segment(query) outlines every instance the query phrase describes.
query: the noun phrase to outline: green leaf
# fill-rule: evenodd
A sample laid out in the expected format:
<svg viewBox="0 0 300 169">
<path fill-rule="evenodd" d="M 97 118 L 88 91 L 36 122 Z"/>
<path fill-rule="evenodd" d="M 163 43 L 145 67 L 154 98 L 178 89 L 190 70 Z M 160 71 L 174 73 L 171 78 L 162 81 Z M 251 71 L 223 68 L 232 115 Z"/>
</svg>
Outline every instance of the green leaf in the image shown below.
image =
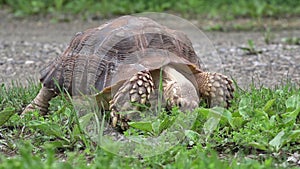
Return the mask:
<svg viewBox="0 0 300 169">
<path fill-rule="evenodd" d="M 224 119 L 230 124 L 232 128 L 235 128 L 232 117 L 232 114 L 229 110 L 222 107 L 215 107 L 210 110 L 214 112 L 212 113 L 219 113 L 217 114 L 221 115 L 221 120 Z"/>
<path fill-rule="evenodd" d="M 290 111 L 296 109 L 300 107 L 300 95 L 294 95 L 290 97 L 286 100 L 286 108 Z"/>
<path fill-rule="evenodd" d="M 49 147 L 49 148 L 51 147 L 52 149 L 56 148 L 60 148 L 71 147 L 68 141 L 67 143 L 65 140 L 57 140 L 53 141 L 47 141 L 44 143 L 44 147 L 46 148 Z"/>
<path fill-rule="evenodd" d="M 205 122 L 203 127 L 204 131 L 205 134 L 208 135 L 206 134 L 211 134 L 217 127 L 221 118 L 222 117 L 218 117 L 214 116 L 216 117 L 211 117 Z"/>
<path fill-rule="evenodd" d="M 284 146 L 283 145 L 292 141 L 298 141 L 299 143 L 300 131 L 300 130 L 286 131 L 283 130 L 275 136 L 274 139 L 269 142 L 270 145 L 274 147 L 276 151 L 278 151 L 280 147 Z"/>
<path fill-rule="evenodd" d="M 57 124 L 43 121 L 32 120 L 34 121 L 30 121 L 28 127 L 29 127 L 41 130 L 43 132 L 47 135 L 50 136 L 54 136 L 62 139 L 69 142 L 69 140 L 64 137 L 64 133 L 61 129 L 62 127 Z"/>
<path fill-rule="evenodd" d="M 190 140 L 196 142 L 201 138 L 200 134 L 192 130 L 185 130 L 185 136 Z"/>
<path fill-rule="evenodd" d="M 75 137 L 76 136 L 80 135 L 81 131 L 81 130 L 88 131 L 86 130 L 91 121 L 94 114 L 92 113 L 87 113 L 87 114 L 83 116 L 78 119 L 78 122 L 80 126 L 76 125 L 75 125 L 72 133 Z"/>
<path fill-rule="evenodd" d="M 232 117 L 232 113 L 226 109 L 222 107 L 214 107 L 210 109 L 208 109 L 209 111 L 209 118 L 210 116 L 221 117 L 222 120 L 225 121 L 223 120 L 227 121 L 234 129 L 234 125 Z"/>
<path fill-rule="evenodd" d="M 272 107 L 275 102 L 276 99 L 272 99 L 268 101 L 265 105 L 263 109 L 264 112 L 268 112 L 271 107 Z"/>
<path fill-rule="evenodd" d="M 263 110 L 259 109 L 255 109 L 254 113 L 255 111 L 255 117 L 261 119 L 269 119 L 268 114 Z"/>
<path fill-rule="evenodd" d="M 254 44 L 253 40 L 248 40 L 248 44 L 250 49 L 253 50 L 254 50 L 255 47 Z"/>
<path fill-rule="evenodd" d="M 300 142 L 299 137 L 300 139 L 300 130 L 294 130 L 290 132 L 288 136 L 288 141 L 293 140 L 297 141 L 299 143 Z"/>
<path fill-rule="evenodd" d="M 239 128 L 244 124 L 245 120 L 241 117 L 233 117 L 232 120 L 232 126 L 234 129 L 238 129 Z"/>
<path fill-rule="evenodd" d="M 167 117 L 163 119 L 159 126 L 159 133 L 168 128 L 173 124 L 176 119 L 176 117 L 174 116 L 170 116 L 172 117 Z"/>
<path fill-rule="evenodd" d="M 200 113 L 205 117 L 207 118 L 210 113 L 210 109 L 204 108 L 200 108 L 199 110 L 199 114 Z"/>
<path fill-rule="evenodd" d="M 154 133 L 158 135 L 160 132 L 161 121 L 162 120 L 158 119 L 153 122 L 152 123 L 152 129 Z"/>
<path fill-rule="evenodd" d="M 200 110 L 199 108 L 199 113 L 204 114 L 204 116 L 208 116 L 206 117 L 208 118 L 206 122 L 204 123 L 203 128 L 205 134 L 209 134 L 214 130 L 215 130 L 219 123 L 221 118 L 221 114 L 217 111 L 213 111 L 212 109 L 201 108 Z"/>
<path fill-rule="evenodd" d="M 250 142 L 249 145 L 257 149 L 262 150 L 267 150 L 267 147 L 263 144 L 256 142 Z"/>
<path fill-rule="evenodd" d="M 79 125 L 80 123 L 81 128 L 86 128 L 91 121 L 92 118 L 94 114 L 93 113 L 89 113 L 83 116 L 78 119 L 79 121 Z"/>
<path fill-rule="evenodd" d="M 215 108 L 207 109 L 203 109 L 205 108 L 200 109 L 200 112 L 206 114 L 208 111 L 208 120 L 204 123 L 203 127 L 205 134 L 209 134 L 213 132 L 217 127 L 221 119 L 222 118 L 229 122 L 230 125 L 234 128 L 235 126 L 233 122 L 232 116 L 231 112 L 226 109 L 225 109 L 221 107 L 213 107 Z"/>
<path fill-rule="evenodd" d="M 63 114 L 61 113 L 65 112 L 66 108 L 66 105 L 64 105 L 58 109 L 55 113 L 58 114 Z"/>
<path fill-rule="evenodd" d="M 249 117 L 248 113 L 250 108 L 249 103 L 250 105 L 251 99 L 249 98 L 242 98 L 239 103 L 239 107 L 238 109 L 240 114 L 244 119 L 248 119 Z"/>
<path fill-rule="evenodd" d="M 152 123 L 150 122 L 128 122 L 129 125 L 134 128 L 144 131 L 151 132 L 153 130 L 152 125 Z"/>
<path fill-rule="evenodd" d="M 295 122 L 300 111 L 300 107 L 297 108 L 297 109 L 291 112 L 289 112 L 282 114 L 283 121 L 285 124 L 292 123 L 291 125 L 293 125 Z"/>
<path fill-rule="evenodd" d="M 283 130 L 277 134 L 269 143 L 269 145 L 270 145 L 275 148 L 276 151 L 278 151 L 281 146 L 282 146 L 284 141 L 283 137 L 285 134 L 285 133 Z"/>
<path fill-rule="evenodd" d="M 151 141 L 148 140 L 150 139 L 145 138 L 141 135 L 137 136 L 126 136 L 126 138 L 130 140 L 131 141 L 132 141 L 141 145 L 148 146 L 153 146 Z"/>
<path fill-rule="evenodd" d="M 5 109 L 0 112 L 0 126 L 1 126 L 6 122 L 8 121 L 11 116 L 15 114 L 15 108 L 11 107 L 6 107 Z"/>
</svg>

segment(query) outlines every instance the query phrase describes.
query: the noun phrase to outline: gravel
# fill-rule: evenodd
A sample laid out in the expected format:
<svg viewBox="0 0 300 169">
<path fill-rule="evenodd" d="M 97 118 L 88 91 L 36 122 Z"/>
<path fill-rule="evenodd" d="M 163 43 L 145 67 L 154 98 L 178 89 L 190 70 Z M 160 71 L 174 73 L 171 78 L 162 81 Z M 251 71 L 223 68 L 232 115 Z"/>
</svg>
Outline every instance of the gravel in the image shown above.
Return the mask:
<svg viewBox="0 0 300 169">
<path fill-rule="evenodd" d="M 20 82 L 23 85 L 27 85 L 31 81 L 38 81 L 39 77 L 39 70 L 57 56 L 62 53 L 66 45 L 57 43 L 43 43 L 39 42 L 17 41 L 0 41 L 0 59 L 1 57 L 0 66 L 0 83 L 9 84 L 14 81 Z"/>
<path fill-rule="evenodd" d="M 298 86 L 300 81 L 300 46 L 283 44 L 279 40 L 284 37 L 300 37 L 300 30 L 290 30 L 288 31 L 271 32 L 274 34 L 276 43 L 268 45 L 264 43 L 263 32 L 204 32 L 213 44 L 216 51 L 211 51 L 205 62 L 205 66 L 209 70 L 222 72 L 236 80 L 241 87 L 246 88 L 253 82 L 258 85 L 262 85 L 268 87 L 274 87 L 289 79 Z M 0 84 L 10 85 L 13 81 L 17 81 L 24 86 L 28 85 L 28 79 L 38 82 L 39 76 L 39 70 L 57 56 L 61 54 L 67 46 L 71 38 L 76 32 L 100 25 L 103 21 L 74 21 L 67 23 L 52 23 L 48 20 L 16 20 L 8 17 L 1 20 L 0 31 Z M 261 52 L 257 54 L 250 54 L 245 50 L 240 47 L 248 47 L 248 40 L 253 40 L 257 51 Z M 218 63 L 209 63 L 210 57 L 219 59 Z"/>
<path fill-rule="evenodd" d="M 223 49 L 222 54 L 220 51 L 220 55 L 224 57 L 224 62 L 223 67 L 225 72 L 231 76 L 237 81 L 240 86 L 246 87 L 253 82 L 258 86 L 262 85 L 268 87 L 273 87 L 280 84 L 285 83 L 288 79 L 295 83 L 299 85 L 300 79 L 300 50 L 299 46 L 286 45 L 278 44 L 274 44 L 270 45 L 263 45 L 258 48 L 263 53 L 249 55 L 246 51 L 243 50 L 238 47 L 231 47 Z M 219 49 L 222 49 L 221 45 Z"/>
</svg>

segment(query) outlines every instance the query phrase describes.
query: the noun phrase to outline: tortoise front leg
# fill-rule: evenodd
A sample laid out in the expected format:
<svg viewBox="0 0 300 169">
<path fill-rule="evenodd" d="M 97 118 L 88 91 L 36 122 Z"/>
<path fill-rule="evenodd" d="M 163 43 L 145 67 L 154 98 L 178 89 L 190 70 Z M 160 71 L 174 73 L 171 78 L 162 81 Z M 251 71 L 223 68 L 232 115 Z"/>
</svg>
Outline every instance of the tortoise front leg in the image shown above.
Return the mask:
<svg viewBox="0 0 300 169">
<path fill-rule="evenodd" d="M 154 88 L 153 80 L 149 71 L 141 71 L 134 75 L 131 79 L 126 81 L 119 89 L 110 102 L 110 106 L 109 108 L 111 112 L 110 114 L 111 116 L 111 122 L 113 127 L 120 126 L 122 130 L 126 130 L 129 127 L 127 122 L 129 122 L 131 118 L 135 113 L 135 111 L 139 111 L 140 107 L 139 105 L 143 105 L 149 101 L 150 95 L 153 92 Z M 128 114 L 120 114 L 128 111 L 132 112 Z"/>
<path fill-rule="evenodd" d="M 38 94 L 30 104 L 23 110 L 22 114 L 29 113 L 27 112 L 33 111 L 37 109 L 41 111 L 39 112 L 42 114 L 46 114 L 48 110 L 49 105 L 49 101 L 54 97 L 56 96 L 55 92 L 52 90 L 44 86 L 40 89 L 40 90 Z"/>
<path fill-rule="evenodd" d="M 233 82 L 226 76 L 218 73 L 202 72 L 195 75 L 198 85 L 199 90 L 201 97 L 205 99 L 206 100 L 209 107 L 218 106 L 222 106 L 227 108 L 230 106 L 230 102 L 233 98 L 233 93 L 234 91 Z"/>
</svg>

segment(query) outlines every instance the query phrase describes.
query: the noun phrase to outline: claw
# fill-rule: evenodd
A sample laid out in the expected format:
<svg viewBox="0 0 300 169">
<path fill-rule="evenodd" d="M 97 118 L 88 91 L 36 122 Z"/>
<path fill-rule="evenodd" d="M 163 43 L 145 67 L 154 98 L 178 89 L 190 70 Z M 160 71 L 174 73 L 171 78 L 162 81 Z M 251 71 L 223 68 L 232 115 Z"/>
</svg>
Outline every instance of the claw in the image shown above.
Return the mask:
<svg viewBox="0 0 300 169">
<path fill-rule="evenodd" d="M 114 115 L 112 115 L 112 126 L 115 127 L 117 126 L 118 118 L 113 112 Z"/>
</svg>

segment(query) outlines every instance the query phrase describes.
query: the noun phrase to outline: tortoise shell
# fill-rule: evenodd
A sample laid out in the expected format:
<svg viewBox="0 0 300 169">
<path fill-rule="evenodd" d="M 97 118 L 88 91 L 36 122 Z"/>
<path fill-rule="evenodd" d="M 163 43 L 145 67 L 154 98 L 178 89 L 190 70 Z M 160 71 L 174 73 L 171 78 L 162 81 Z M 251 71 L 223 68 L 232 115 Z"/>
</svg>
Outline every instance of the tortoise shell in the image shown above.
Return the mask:
<svg viewBox="0 0 300 169">
<path fill-rule="evenodd" d="M 142 17 L 124 16 L 104 24 L 99 27 L 90 29 L 76 34 L 71 41 L 68 47 L 61 56 L 58 57 L 41 71 L 41 81 L 45 87 L 53 89 L 58 93 L 60 88 L 63 88 L 73 95 L 81 93 L 88 94 L 95 93 L 95 89 L 101 92 L 104 88 L 108 88 L 116 83 L 130 78 L 132 74 L 143 69 L 156 69 L 161 67 L 165 64 L 169 64 L 171 60 L 181 64 L 188 64 L 195 69 L 200 70 L 200 61 L 194 50 L 191 42 L 186 35 L 182 32 L 165 27 L 148 18 Z"/>
</svg>

